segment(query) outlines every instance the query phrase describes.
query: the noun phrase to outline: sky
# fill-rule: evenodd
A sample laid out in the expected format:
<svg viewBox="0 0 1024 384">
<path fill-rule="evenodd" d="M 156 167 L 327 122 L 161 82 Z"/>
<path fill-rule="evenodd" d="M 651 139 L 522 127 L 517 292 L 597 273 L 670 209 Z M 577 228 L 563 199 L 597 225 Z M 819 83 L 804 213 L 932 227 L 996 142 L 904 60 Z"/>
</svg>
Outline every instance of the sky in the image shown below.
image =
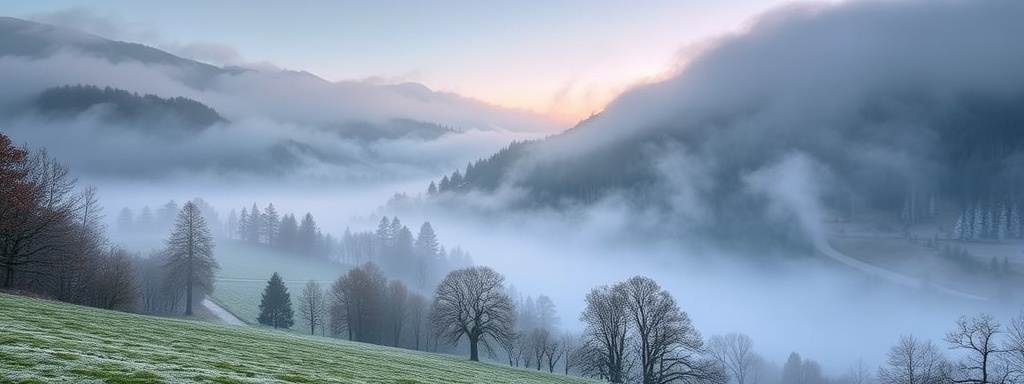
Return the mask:
<svg viewBox="0 0 1024 384">
<path fill-rule="evenodd" d="M 577 0 L 556 1 L 344 1 L 322 0 L 301 2 L 204 1 L 190 0 L 168 2 L 117 0 L 98 2 L 58 0 L 0 3 L 0 15 L 30 19 L 84 29 L 107 38 L 142 43 L 218 65 L 265 65 L 294 70 L 304 70 L 331 81 L 362 80 L 388 83 L 419 82 L 435 90 L 454 92 L 501 106 L 534 111 L 571 123 L 600 111 L 614 96 L 634 85 L 660 79 L 675 70 L 686 56 L 715 38 L 741 30 L 753 17 L 788 0 L 743 0 L 721 1 L 663 0 L 639 2 Z"/>
</svg>

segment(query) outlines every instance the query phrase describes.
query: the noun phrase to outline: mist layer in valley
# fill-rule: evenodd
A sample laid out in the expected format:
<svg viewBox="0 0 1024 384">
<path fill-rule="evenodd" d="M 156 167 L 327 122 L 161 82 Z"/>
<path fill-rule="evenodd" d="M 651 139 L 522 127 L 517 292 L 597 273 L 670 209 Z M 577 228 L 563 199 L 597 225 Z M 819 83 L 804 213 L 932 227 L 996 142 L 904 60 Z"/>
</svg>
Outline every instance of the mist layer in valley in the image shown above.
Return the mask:
<svg viewBox="0 0 1024 384">
<path fill-rule="evenodd" d="M 954 275 L 908 276 L 923 284 L 913 287 L 824 256 L 820 246 L 855 238 L 862 243 L 910 244 L 924 256 L 907 258 L 898 252 L 883 253 L 907 265 L 884 265 L 901 275 L 952 262 L 942 257 L 943 246 L 967 247 L 985 267 L 989 256 L 1005 258 L 1017 276 L 1024 268 L 1019 249 L 1022 228 L 1010 225 L 1021 201 L 1024 107 L 1024 47 L 1008 36 L 1023 35 L 1024 6 L 1014 2 L 937 2 L 797 4 L 763 14 L 738 33 L 720 37 L 697 54 L 680 55 L 678 68 L 664 80 L 628 90 L 601 113 L 567 131 L 547 139 L 509 144 L 512 140 L 541 139 L 557 127 L 533 115 L 496 108 L 413 84 L 330 83 L 303 72 L 227 68 L 140 59 L 125 52 L 113 59 L 81 46 L 98 38 L 3 19 L 4 26 L 38 38 L 73 42 L 38 52 L 0 55 L 0 80 L 9 85 L 1 96 L 4 132 L 32 147 L 45 148 L 71 166 L 85 182 L 97 184 L 112 225 L 114 212 L 203 197 L 224 217 L 234 208 L 272 203 L 285 212 L 314 212 L 324 232 L 371 231 L 382 215 L 400 216 L 405 223 L 431 222 L 444 243 L 461 245 L 477 263 L 494 267 L 523 295 L 550 295 L 557 305 L 563 329 L 578 330 L 584 295 L 592 288 L 640 274 L 651 276 L 673 293 L 704 335 L 741 331 L 753 337 L 757 351 L 779 366 L 792 351 L 821 362 L 829 373 L 838 374 L 859 358 L 876 367 L 901 334 L 939 341 L 959 316 L 989 312 L 1004 320 L 1019 310 L 1016 289 L 975 282 L 991 280 L 984 272 L 956 269 Z M 59 116 L 39 108 L 38 97 L 44 90 L 79 83 L 165 98 L 182 97 L 203 103 L 223 118 L 193 131 L 161 134 L 180 127 L 160 120 L 143 130 L 102 104 Z M 928 284 L 948 285 L 984 298 L 979 300 L 945 294 Z M 1008 252 L 981 253 L 977 244 L 1010 245 Z"/>
</svg>

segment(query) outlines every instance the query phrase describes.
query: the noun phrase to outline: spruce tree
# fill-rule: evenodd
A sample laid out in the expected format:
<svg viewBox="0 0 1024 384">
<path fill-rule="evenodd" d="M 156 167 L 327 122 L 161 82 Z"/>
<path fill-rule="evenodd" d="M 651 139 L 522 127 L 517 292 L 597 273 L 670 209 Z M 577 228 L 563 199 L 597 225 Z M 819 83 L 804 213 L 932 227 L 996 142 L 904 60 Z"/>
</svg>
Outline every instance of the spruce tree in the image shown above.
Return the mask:
<svg viewBox="0 0 1024 384">
<path fill-rule="evenodd" d="M 259 311 L 258 322 L 276 328 L 290 328 L 294 323 L 293 313 L 290 296 L 279 274 L 274 271 L 262 295 Z"/>
</svg>

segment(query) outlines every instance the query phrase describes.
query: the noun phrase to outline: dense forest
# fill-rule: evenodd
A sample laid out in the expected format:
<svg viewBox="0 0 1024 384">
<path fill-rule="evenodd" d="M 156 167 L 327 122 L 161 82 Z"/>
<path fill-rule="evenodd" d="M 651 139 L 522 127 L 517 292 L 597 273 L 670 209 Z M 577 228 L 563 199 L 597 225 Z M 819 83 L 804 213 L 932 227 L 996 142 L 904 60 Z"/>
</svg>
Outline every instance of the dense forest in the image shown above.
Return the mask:
<svg viewBox="0 0 1024 384">
<path fill-rule="evenodd" d="M 139 130 L 151 131 L 164 130 L 168 127 L 186 131 L 199 131 L 214 124 L 228 121 L 213 109 L 197 101 L 182 97 L 164 98 L 151 94 L 141 95 L 121 89 L 108 87 L 101 88 L 91 85 L 70 85 L 45 89 L 38 97 L 34 106 L 41 115 L 59 118 L 73 118 L 84 112 L 97 108 L 101 118 L 109 122 L 125 124 Z"/>
<path fill-rule="evenodd" d="M 739 133 L 750 113 L 706 118 L 680 118 L 674 123 L 630 131 L 612 145 L 593 145 L 585 153 L 561 156 L 557 153 L 601 134 L 600 114 L 569 130 L 541 141 L 514 142 L 488 158 L 470 164 L 428 186 L 428 194 L 475 191 L 493 192 L 503 185 L 524 189 L 528 194 L 512 205 L 521 207 L 560 206 L 595 202 L 616 193 L 628 197 L 629 204 L 669 212 L 671 194 L 666 192 L 667 176 L 691 166 L 702 167 L 708 188 L 696 190 L 713 210 L 715 219 L 701 227 L 709 235 L 731 237 L 756 234 L 769 241 L 787 237 L 786 230 L 763 219 L 769 202 L 745 189 L 746 176 L 793 153 L 802 153 L 827 170 L 830 183 L 821 190 L 823 203 L 838 216 L 848 220 L 867 210 L 884 212 L 908 225 L 934 219 L 938 211 L 955 212 L 960 218 L 955 238 L 1021 237 L 1018 207 L 1024 203 L 1024 191 L 1019 190 L 1024 181 L 1024 129 L 1024 94 L 989 96 L 966 94 L 942 102 L 907 91 L 865 102 L 856 108 L 856 118 L 809 130 L 767 126 L 754 128 L 749 139 L 724 142 L 722 138 Z M 666 157 L 693 154 L 673 167 L 667 166 Z M 951 229 L 957 222 L 942 223 Z"/>
</svg>

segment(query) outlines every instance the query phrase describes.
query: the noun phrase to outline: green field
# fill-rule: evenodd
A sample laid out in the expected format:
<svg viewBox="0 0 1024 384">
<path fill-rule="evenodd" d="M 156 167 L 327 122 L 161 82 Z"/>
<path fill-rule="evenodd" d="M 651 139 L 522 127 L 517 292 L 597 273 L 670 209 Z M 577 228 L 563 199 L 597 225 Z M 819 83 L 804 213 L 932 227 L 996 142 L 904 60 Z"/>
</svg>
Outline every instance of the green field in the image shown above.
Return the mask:
<svg viewBox="0 0 1024 384">
<path fill-rule="evenodd" d="M 485 363 L 470 362 L 464 357 L 410 351 L 372 345 L 305 336 L 259 328 L 231 326 L 191 321 L 151 317 L 100 310 L 0 293 L 0 383 L 152 383 L 177 382 L 254 383 L 279 382 L 312 383 L 584 383 L 579 379 Z"/>
<path fill-rule="evenodd" d="M 282 276 L 295 304 L 298 296 L 309 280 L 317 280 L 325 290 L 341 275 L 348 270 L 345 266 L 324 260 L 313 260 L 281 252 L 262 246 L 256 246 L 228 240 L 220 240 L 215 249 L 215 257 L 222 268 L 216 275 L 215 289 L 212 295 L 213 300 L 241 319 L 251 324 L 256 323 L 261 295 L 272 273 L 277 272 Z M 295 330 L 302 328 L 300 319 L 296 318 Z"/>
</svg>

